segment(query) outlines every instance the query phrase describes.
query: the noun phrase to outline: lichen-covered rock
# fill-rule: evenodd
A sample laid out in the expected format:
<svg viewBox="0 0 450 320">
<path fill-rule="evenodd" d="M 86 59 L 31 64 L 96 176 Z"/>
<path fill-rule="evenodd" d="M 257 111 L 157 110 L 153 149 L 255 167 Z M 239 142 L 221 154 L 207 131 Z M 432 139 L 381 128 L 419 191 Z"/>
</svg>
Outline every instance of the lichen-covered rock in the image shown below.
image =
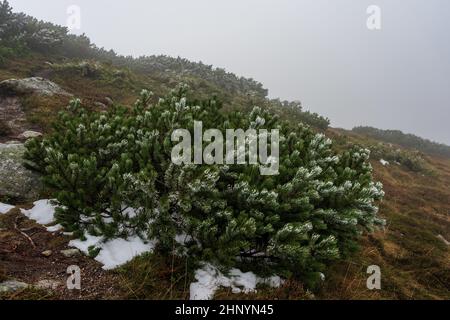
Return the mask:
<svg viewBox="0 0 450 320">
<path fill-rule="evenodd" d="M 0 283 L 0 293 L 8 293 L 13 292 L 27 288 L 30 286 L 26 283 L 13 280 L 10 280 Z"/>
<path fill-rule="evenodd" d="M 19 138 L 26 140 L 33 138 L 41 137 L 42 135 L 42 133 L 34 131 L 26 131 L 19 135 Z"/>
<path fill-rule="evenodd" d="M 13 95 L 36 94 L 49 96 L 58 95 L 72 96 L 56 84 L 46 79 L 39 77 L 30 77 L 32 78 L 16 79 L 11 79 L 0 82 L 0 92 L 4 95 Z"/>
<path fill-rule="evenodd" d="M 23 144 L 0 144 L 0 197 L 13 199 L 17 201 L 23 201 L 36 200 L 39 196 L 42 185 L 38 174 L 27 169 L 24 165 L 23 155 L 25 151 L 25 148 Z"/>
</svg>

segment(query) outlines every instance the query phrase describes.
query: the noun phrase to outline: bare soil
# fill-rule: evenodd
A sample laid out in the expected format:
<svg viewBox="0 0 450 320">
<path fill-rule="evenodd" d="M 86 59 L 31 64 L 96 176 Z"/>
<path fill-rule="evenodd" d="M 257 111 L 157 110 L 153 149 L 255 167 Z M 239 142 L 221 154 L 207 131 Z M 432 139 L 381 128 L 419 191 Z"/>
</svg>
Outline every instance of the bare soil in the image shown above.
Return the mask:
<svg viewBox="0 0 450 320">
<path fill-rule="evenodd" d="M 42 280 L 58 281 L 60 284 L 57 289 L 50 289 L 46 298 L 67 300 L 90 299 L 112 299 L 120 297 L 120 289 L 118 276 L 113 272 L 109 272 L 102 269 L 102 265 L 94 260 L 81 254 L 68 258 L 59 252 L 68 249 L 68 243 L 71 238 L 60 233 L 50 233 L 43 227 L 23 216 L 17 208 L 5 215 L 0 215 L 0 280 L 13 279 L 33 285 Z M 68 277 L 67 268 L 72 265 L 78 265 L 81 270 L 81 290 L 68 290 L 66 284 Z M 0 299 L 19 299 L 29 297 L 29 292 L 17 292 L 4 296 L 0 296 Z M 51 249 L 52 253 L 48 258 L 41 253 Z M 30 239 L 23 235 L 20 231 L 24 232 Z"/>
</svg>

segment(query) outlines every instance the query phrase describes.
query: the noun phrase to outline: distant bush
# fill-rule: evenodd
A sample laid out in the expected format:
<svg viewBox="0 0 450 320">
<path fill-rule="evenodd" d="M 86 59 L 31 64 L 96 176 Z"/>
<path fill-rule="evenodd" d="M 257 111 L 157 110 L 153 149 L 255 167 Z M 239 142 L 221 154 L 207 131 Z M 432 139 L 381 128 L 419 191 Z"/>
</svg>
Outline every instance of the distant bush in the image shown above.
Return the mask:
<svg viewBox="0 0 450 320">
<path fill-rule="evenodd" d="M 38 20 L 22 13 L 13 13 L 8 1 L 0 1 L 0 45 L 16 49 L 23 48 L 47 54 L 59 54 L 69 58 L 86 59 L 94 59 L 104 62 L 108 62 L 121 67 L 127 67 L 136 72 L 151 73 L 157 73 L 169 77 L 176 75 L 187 77 L 191 75 L 207 80 L 216 86 L 233 94 L 253 94 L 265 98 L 269 92 L 263 88 L 262 84 L 252 79 L 237 76 L 220 68 L 214 68 L 210 65 L 206 65 L 201 62 L 197 63 L 179 57 L 175 58 L 162 55 L 156 56 L 144 56 L 137 58 L 118 55 L 112 50 L 107 50 L 95 46 L 85 34 L 78 36 L 69 33 L 68 28 Z"/>
<path fill-rule="evenodd" d="M 117 67 L 126 68 L 133 72 L 149 74 L 158 79 L 158 83 L 172 88 L 181 81 L 187 83 L 193 88 L 206 87 L 207 94 L 214 92 L 221 98 L 236 105 L 237 97 L 253 97 L 258 105 L 262 105 L 261 100 L 266 100 L 268 92 L 261 83 L 253 79 L 240 77 L 221 68 L 215 68 L 200 62 L 193 62 L 179 57 L 175 58 L 163 55 L 142 56 L 137 58 L 118 55 L 112 50 L 96 47 L 85 34 L 79 36 L 68 33 L 67 28 L 38 20 L 22 13 L 14 13 L 6 0 L 0 1 L 0 21 L 5 21 L 0 24 L 0 47 L 8 48 L 12 51 L 31 52 L 37 51 L 46 54 L 59 55 L 81 61 L 97 61 Z M 294 102 L 271 100 L 272 110 L 285 119 L 305 123 L 320 129 L 326 129 L 329 125 L 329 120 L 309 111 L 305 111 Z M 90 62 L 83 65 L 72 63 L 60 65 L 59 67 L 81 72 L 83 76 L 94 78 L 98 77 L 99 71 L 96 67 L 94 62 Z M 127 80 L 119 76 L 110 79 L 111 83 L 129 88 Z M 197 83 L 193 78 L 202 79 Z M 197 90 L 196 94 L 202 94 L 201 90 Z M 0 49 L 0 64 L 2 59 Z"/>
<path fill-rule="evenodd" d="M 387 144 L 380 143 L 369 147 L 371 151 L 371 157 L 378 160 L 383 159 L 392 162 L 396 162 L 404 166 L 410 170 L 416 172 L 431 173 L 431 168 L 420 152 L 411 150 L 399 149 Z"/>
<path fill-rule="evenodd" d="M 269 108 L 283 119 L 294 122 L 301 122 L 322 130 L 326 130 L 329 126 L 330 122 L 328 118 L 324 118 L 316 113 L 313 113 L 309 111 L 304 111 L 302 106 L 300 102 L 296 101 L 282 101 L 278 99 L 273 99 L 268 101 Z"/>
<path fill-rule="evenodd" d="M 368 136 L 382 141 L 399 145 L 408 148 L 413 148 L 425 153 L 439 155 L 447 157 L 450 157 L 450 146 L 430 141 L 431 140 L 424 139 L 412 134 L 406 134 L 401 131 L 397 130 L 383 130 L 371 127 L 363 127 L 362 126 L 353 128 L 354 132 Z"/>
<path fill-rule="evenodd" d="M 52 69 L 61 72 L 65 72 L 69 73 L 78 74 L 84 77 L 92 78 L 96 78 L 100 77 L 103 71 L 103 67 L 99 63 L 91 61 L 83 60 L 79 62 L 73 62 L 58 64 L 51 64 Z"/>
</svg>

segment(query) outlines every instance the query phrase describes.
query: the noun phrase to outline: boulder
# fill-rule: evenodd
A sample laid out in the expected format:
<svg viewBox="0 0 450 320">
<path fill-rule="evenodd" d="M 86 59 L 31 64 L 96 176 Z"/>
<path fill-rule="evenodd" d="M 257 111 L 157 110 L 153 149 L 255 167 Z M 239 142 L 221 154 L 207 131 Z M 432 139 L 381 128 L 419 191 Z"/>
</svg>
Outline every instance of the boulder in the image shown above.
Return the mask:
<svg viewBox="0 0 450 320">
<path fill-rule="evenodd" d="M 23 156 L 26 150 L 23 144 L 0 144 L 0 197 L 13 199 L 17 201 L 32 201 L 38 199 L 42 186 L 40 176 L 36 173 L 25 168 L 24 163 Z"/>
<path fill-rule="evenodd" d="M 16 79 L 11 79 L 0 82 L 0 94 L 7 95 L 13 95 L 36 94 L 50 96 L 56 95 L 73 96 L 56 84 L 46 79 L 39 77 L 30 77 L 32 78 Z"/>
</svg>

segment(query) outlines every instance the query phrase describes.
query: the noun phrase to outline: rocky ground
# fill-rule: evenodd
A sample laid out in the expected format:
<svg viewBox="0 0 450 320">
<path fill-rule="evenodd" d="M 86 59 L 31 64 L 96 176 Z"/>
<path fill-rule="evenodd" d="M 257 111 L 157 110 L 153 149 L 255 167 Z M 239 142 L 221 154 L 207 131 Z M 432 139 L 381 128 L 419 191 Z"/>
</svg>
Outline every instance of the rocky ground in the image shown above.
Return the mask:
<svg viewBox="0 0 450 320">
<path fill-rule="evenodd" d="M 31 96 L 41 96 L 52 97 L 56 95 L 66 97 L 70 97 L 71 95 L 54 83 L 43 78 L 37 77 L 20 79 L 11 79 L 0 82 L 0 143 L 23 141 L 30 138 L 42 135 L 39 126 L 30 122 L 27 118 L 24 106 L 22 100 Z"/>
<path fill-rule="evenodd" d="M 9 202 L 22 202 L 36 199 L 41 188 L 41 184 L 36 174 L 26 169 L 23 160 L 23 155 L 25 151 L 24 142 L 28 139 L 41 136 L 41 128 L 35 124 L 31 123 L 27 117 L 22 100 L 30 95 L 45 96 L 63 95 L 67 96 L 71 95 L 49 80 L 37 77 L 19 79 L 11 79 L 0 82 L 0 190 L 0 200 L 6 200 Z"/>
<path fill-rule="evenodd" d="M 51 233 L 45 228 L 22 215 L 18 207 L 8 213 L 0 216 L 0 299 L 30 298 L 47 299 L 103 299 L 114 298 L 119 291 L 117 277 L 114 273 L 104 271 L 101 264 L 92 259 L 81 254 L 78 250 L 67 248 L 70 237 L 59 232 Z M 33 199 L 37 199 L 42 190 L 42 185 L 37 174 L 29 170 L 24 166 L 23 155 L 25 151 L 24 142 L 28 139 L 41 135 L 40 128 L 28 121 L 22 102 L 22 98 L 30 95 L 47 96 L 60 95 L 69 96 L 71 95 L 54 83 L 42 78 L 35 77 L 18 80 L 12 79 L 0 82 L 0 123 L 2 131 L 0 135 L 0 200 L 11 203 L 30 203 Z M 82 283 L 81 290 L 69 290 L 66 283 L 69 276 L 66 269 L 72 265 L 80 266 L 82 274 Z"/>
<path fill-rule="evenodd" d="M 77 249 L 69 248 L 68 243 L 71 238 L 59 232 L 52 233 L 47 231 L 44 227 L 35 223 L 21 214 L 17 207 L 4 215 L 0 215 L 0 299 L 28 298 L 49 299 L 108 299 L 117 298 L 121 291 L 119 277 L 113 272 L 104 271 L 101 264 L 92 259 L 81 254 Z M 68 274 L 67 268 L 73 265 L 79 266 L 81 270 L 81 290 L 68 290 L 67 285 Z"/>
</svg>

